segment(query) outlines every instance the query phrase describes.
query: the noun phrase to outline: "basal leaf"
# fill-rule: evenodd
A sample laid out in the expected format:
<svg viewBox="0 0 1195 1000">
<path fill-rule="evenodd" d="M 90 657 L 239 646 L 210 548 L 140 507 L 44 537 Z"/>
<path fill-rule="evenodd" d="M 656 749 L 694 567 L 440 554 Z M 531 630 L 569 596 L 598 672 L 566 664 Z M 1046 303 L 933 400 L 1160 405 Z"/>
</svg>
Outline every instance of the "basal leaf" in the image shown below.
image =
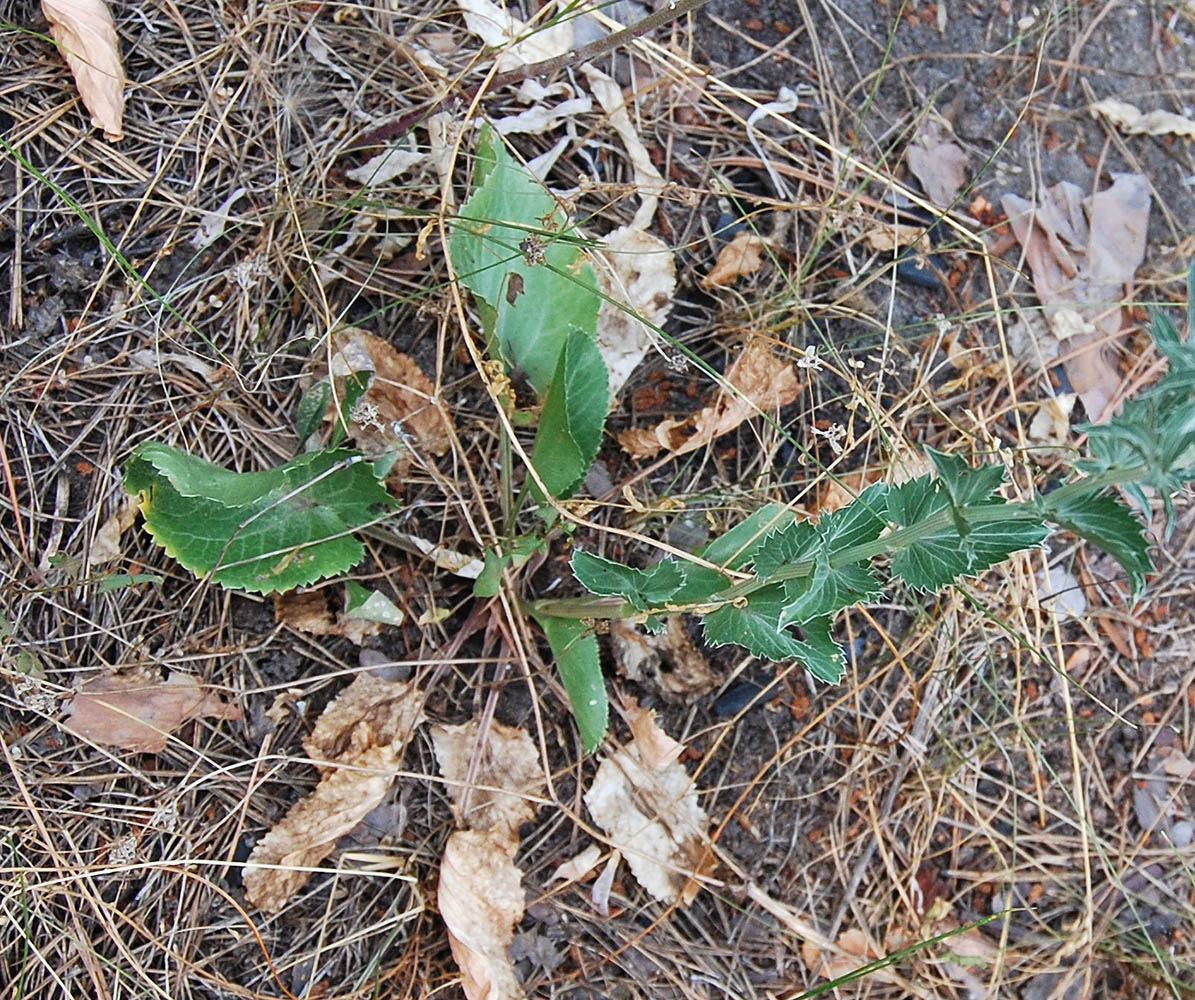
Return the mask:
<svg viewBox="0 0 1195 1000">
<path fill-rule="evenodd" d="M 567 498 L 580 486 L 599 449 L 606 416 L 609 409 L 608 369 L 593 337 L 575 328 L 569 335 L 559 356 L 555 374 L 548 389 L 531 458 L 532 464 L 551 493 L 558 498 Z"/>
<path fill-rule="evenodd" d="M 520 367 L 541 397 L 550 385 L 569 331 L 576 328 L 594 338 L 601 300 L 593 270 L 576 244 L 563 210 L 541 183 L 510 156 L 498 135 L 486 125 L 481 132 L 476 153 L 475 190 L 461 208 L 450 242 L 454 267 L 461 280 L 489 310 L 483 314 L 500 355 L 508 365 Z"/>
<path fill-rule="evenodd" d="M 743 646 L 756 656 L 773 660 L 778 660 L 799 656 L 801 644 L 794 636 L 778 624 L 784 601 L 783 588 L 777 584 L 755 591 L 741 604 L 727 604 L 704 616 L 703 625 L 706 640 L 713 646 L 736 644 Z"/>
<path fill-rule="evenodd" d="M 601 667 L 598 643 L 591 630 L 578 620 L 549 616 L 536 617 L 548 640 L 559 670 L 587 753 L 594 751 L 602 743 L 608 724 L 608 702 Z"/>
<path fill-rule="evenodd" d="M 306 453 L 277 468 L 263 472 L 237 473 L 163 444 L 148 442 L 137 448 L 126 467 L 124 481 L 129 493 L 140 494 L 146 528 L 167 553 L 197 575 L 209 574 L 220 584 L 262 593 L 290 590 L 347 570 L 361 560 L 365 550 L 351 532 L 376 519 L 380 512 L 397 504 L 362 458 L 339 450 Z"/>
<path fill-rule="evenodd" d="M 1132 578 L 1134 595 L 1139 595 L 1144 586 L 1144 576 L 1154 569 L 1143 524 L 1126 505 L 1109 495 L 1077 497 L 1059 507 L 1052 507 L 1048 494 L 1042 502 L 1047 517 L 1112 555 Z"/>
<path fill-rule="evenodd" d="M 826 558 L 820 558 L 809 576 L 784 581 L 785 602 L 779 621 L 782 626 L 796 623 L 801 625 L 815 618 L 831 615 L 844 608 L 879 597 L 883 591 L 882 585 L 868 567 L 855 563 L 834 569 Z"/>
<path fill-rule="evenodd" d="M 640 610 L 658 609 L 674 597 L 685 581 L 686 570 L 676 559 L 666 558 L 645 570 L 637 569 L 579 550 L 572 555 L 571 566 L 578 580 L 594 595 L 620 596 Z"/>
</svg>

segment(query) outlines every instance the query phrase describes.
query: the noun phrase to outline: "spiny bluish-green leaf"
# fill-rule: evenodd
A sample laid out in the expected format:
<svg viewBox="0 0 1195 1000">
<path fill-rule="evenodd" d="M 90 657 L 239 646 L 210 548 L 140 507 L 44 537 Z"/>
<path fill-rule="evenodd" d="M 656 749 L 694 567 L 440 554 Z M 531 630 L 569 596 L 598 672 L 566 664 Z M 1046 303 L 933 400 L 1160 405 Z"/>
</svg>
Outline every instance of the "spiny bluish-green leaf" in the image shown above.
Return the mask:
<svg viewBox="0 0 1195 1000">
<path fill-rule="evenodd" d="M 306 453 L 273 470 L 240 474 L 163 444 L 148 441 L 137 448 L 125 469 L 125 487 L 131 494 L 140 495 L 146 528 L 167 553 L 197 575 L 209 574 L 221 585 L 263 593 L 287 591 L 348 570 L 363 558 L 364 548 L 351 533 L 397 503 L 375 477 L 368 462 L 341 450 Z"/>
<path fill-rule="evenodd" d="M 812 521 L 793 521 L 783 527 L 768 533 L 754 550 L 755 570 L 761 579 L 768 579 L 782 567 L 808 558 L 821 544 Z"/>
<path fill-rule="evenodd" d="M 482 316 L 504 362 L 521 369 L 541 396 L 547 391 L 556 371 L 558 358 L 571 329 L 579 329 L 594 338 L 601 300 L 592 266 L 583 258 L 562 209 L 542 184 L 511 157 L 497 134 L 488 125 L 481 130 L 476 153 L 475 190 L 461 208 L 450 242 L 453 264 L 460 279 L 487 308 Z"/>
<path fill-rule="evenodd" d="M 786 602 L 782 610 L 779 623 L 783 626 L 795 623 L 802 624 L 818 617 L 831 615 L 844 608 L 879 597 L 883 591 L 882 585 L 867 566 L 852 564 L 833 569 L 826 557 L 818 559 L 811 574 L 805 577 L 786 580 L 783 584 Z"/>
<path fill-rule="evenodd" d="M 831 556 L 850 547 L 874 541 L 887 526 L 887 484 L 876 483 L 866 489 L 851 503 L 834 511 L 821 514 L 816 526 L 819 537 L 823 540 L 826 553 Z"/>
<path fill-rule="evenodd" d="M 591 630 L 578 620 L 549 616 L 542 616 L 537 618 L 548 640 L 565 686 L 586 753 L 592 752 L 602 743 L 608 724 L 608 702 L 601 667 L 598 643 Z"/>
<path fill-rule="evenodd" d="M 1002 509 L 1005 505 L 1000 499 L 954 511 L 954 519 L 893 553 L 892 570 L 913 588 L 924 591 L 937 590 L 966 575 L 974 575 L 1001 561 L 1013 552 L 1039 545 L 1047 533 L 1044 523 L 1028 514 L 1023 518 L 1002 520 L 1000 515 L 985 517 L 986 512 Z M 950 498 L 943 484 L 928 477 L 921 477 L 890 489 L 887 497 L 889 518 L 900 527 L 915 526 L 950 508 Z"/>
<path fill-rule="evenodd" d="M 571 495 L 582 483 L 599 449 L 605 420 L 609 407 L 608 369 L 593 337 L 578 329 L 573 329 L 560 352 L 555 374 L 548 389 L 531 458 L 532 464 L 553 496 L 563 499 Z"/>
<path fill-rule="evenodd" d="M 570 560 L 573 571 L 579 582 L 593 594 L 608 596 L 620 596 L 640 610 L 658 609 L 671 600 L 685 582 L 686 570 L 675 558 L 665 558 L 646 570 L 629 567 L 578 549 Z"/>
<path fill-rule="evenodd" d="M 712 645 L 738 644 L 745 647 L 755 656 L 775 660 L 799 656 L 801 646 L 798 640 L 778 624 L 784 601 L 783 589 L 779 584 L 761 588 L 740 604 L 727 604 L 704 616 L 703 625 L 706 640 Z"/>
<path fill-rule="evenodd" d="M 845 671 L 845 657 L 843 649 L 831 636 L 833 621 L 829 615 L 803 623 L 801 627 L 805 635 L 804 640 L 798 640 L 797 660 L 817 678 L 827 683 L 839 683 Z"/>
<path fill-rule="evenodd" d="M 782 504 L 769 503 L 707 545 L 699 554 L 710 562 L 733 569 L 743 569 L 753 561 L 755 553 L 760 547 L 766 534 L 784 527 L 795 519 L 793 513 Z"/>
<path fill-rule="evenodd" d="M 1048 495 L 1041 500 L 1045 516 L 1109 553 L 1118 561 L 1132 579 L 1134 595 L 1139 595 L 1143 588 L 1145 575 L 1154 569 L 1143 525 L 1127 506 L 1111 496 L 1078 496 L 1058 506 L 1052 506 Z"/>
<path fill-rule="evenodd" d="M 708 600 L 715 595 L 729 588 L 733 583 L 730 577 L 693 563 L 685 563 L 685 577 L 681 587 L 670 597 L 670 602 L 675 605 L 699 604 Z"/>
<path fill-rule="evenodd" d="M 990 465 L 974 468 L 959 456 L 944 453 L 927 446 L 926 451 L 938 474 L 938 480 L 956 506 L 968 506 L 990 499 L 1005 480 L 1006 471 L 1003 465 Z"/>
</svg>

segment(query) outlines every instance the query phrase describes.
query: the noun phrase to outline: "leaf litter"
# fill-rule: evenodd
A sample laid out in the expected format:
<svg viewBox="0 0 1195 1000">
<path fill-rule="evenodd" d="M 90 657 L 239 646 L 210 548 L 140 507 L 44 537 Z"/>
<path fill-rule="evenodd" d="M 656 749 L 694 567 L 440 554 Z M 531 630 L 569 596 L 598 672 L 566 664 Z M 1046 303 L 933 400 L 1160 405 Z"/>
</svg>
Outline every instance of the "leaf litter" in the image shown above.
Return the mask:
<svg viewBox="0 0 1195 1000">
<path fill-rule="evenodd" d="M 268 912 L 278 912 L 309 879 L 313 869 L 332 853 L 338 839 L 351 831 L 383 801 L 399 771 L 404 750 L 415 729 L 423 722 L 424 693 L 411 682 L 390 682 L 369 674 L 360 674 L 324 711 L 303 746 L 322 774 L 316 789 L 294 805 L 254 847 L 244 870 L 244 886 L 249 903 Z"/>
<path fill-rule="evenodd" d="M 1047 188 L 1038 206 L 1016 195 L 1007 193 L 1001 201 L 1014 234 L 1022 247 L 1035 290 L 1056 343 L 1036 345 L 1046 359 L 1063 354 L 1063 366 L 1091 421 L 1103 420 L 1120 390 L 1121 379 L 1105 348 L 1122 331 L 1124 290 L 1144 258 L 1150 208 L 1149 182 L 1138 174 L 1117 174 L 1111 186 L 1085 199 L 1078 185 L 1064 181 Z"/>
<path fill-rule="evenodd" d="M 457 824 L 466 827 L 450 835 L 442 859 L 437 902 L 448 932 L 452 952 L 462 974 L 464 992 L 470 1000 L 513 1000 L 524 996 L 509 953 L 525 904 L 521 870 L 513 863 L 519 842 L 518 827 L 534 818 L 546 785 L 535 743 L 525 731 L 492 721 L 485 729 L 477 718 L 461 725 L 433 727 L 432 738 L 438 764 L 448 787 Z"/>
<path fill-rule="evenodd" d="M 226 721 L 239 721 L 243 716 L 240 707 L 224 701 L 212 688 L 203 685 L 192 675 L 170 671 L 164 680 L 154 671 L 137 671 L 128 673 L 99 676 L 88 681 L 65 704 L 66 718 L 63 727 L 75 735 L 87 740 L 136 752 L 158 753 L 165 750 L 173 733 L 190 719 L 208 717 Z"/>
<path fill-rule="evenodd" d="M 123 122 L 125 77 L 114 20 L 104 0 L 42 0 L 42 10 L 50 24 L 50 34 L 70 68 L 81 98 L 91 117 L 92 125 L 102 129 L 107 139 L 114 141 L 124 138 Z"/>
</svg>

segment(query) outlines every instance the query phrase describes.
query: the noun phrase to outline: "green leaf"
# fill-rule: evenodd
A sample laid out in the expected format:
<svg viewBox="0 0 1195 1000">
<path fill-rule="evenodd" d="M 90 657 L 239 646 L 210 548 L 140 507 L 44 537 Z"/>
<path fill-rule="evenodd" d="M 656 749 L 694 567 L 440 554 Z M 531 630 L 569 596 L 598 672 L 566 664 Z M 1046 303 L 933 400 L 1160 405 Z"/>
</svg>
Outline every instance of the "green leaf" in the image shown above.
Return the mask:
<svg viewBox="0 0 1195 1000">
<path fill-rule="evenodd" d="M 538 551 L 543 551 L 546 547 L 546 538 L 534 532 L 517 536 L 511 540 L 502 543 L 505 550 L 501 555 L 494 549 L 487 549 L 484 554 L 484 567 L 474 583 L 473 594 L 479 597 L 493 597 L 499 592 L 502 573 L 508 565 L 517 569 L 523 565 Z"/>
<path fill-rule="evenodd" d="M 807 558 L 817 549 L 820 543 L 815 527 L 811 521 L 799 521 L 793 520 L 784 527 L 765 536 L 761 543 L 754 552 L 754 560 L 756 572 L 761 579 L 768 579 L 780 568 Z"/>
<path fill-rule="evenodd" d="M 556 373 L 558 359 L 571 330 L 578 329 L 594 337 L 601 300 L 593 270 L 576 244 L 564 212 L 543 185 L 510 156 L 498 135 L 487 125 L 481 132 L 476 153 L 475 190 L 461 208 L 450 242 L 453 265 L 461 280 L 488 309 L 487 324 L 500 356 L 510 366 L 520 367 L 541 397 L 547 391 Z"/>
<path fill-rule="evenodd" d="M 1030 514 L 1012 519 L 990 513 L 1006 506 L 1001 499 L 956 510 L 952 521 L 894 552 L 891 569 L 915 590 L 935 591 L 963 576 L 977 574 L 1006 558 L 1013 552 L 1038 545 L 1047 535 L 1046 525 Z M 900 527 L 913 527 L 951 508 L 951 500 L 944 483 L 922 477 L 889 489 L 888 495 L 888 516 Z"/>
<path fill-rule="evenodd" d="M 1144 588 L 1145 574 L 1154 570 L 1143 525 L 1126 505 L 1109 495 L 1076 497 L 1057 508 L 1051 506 L 1049 495 L 1043 497 L 1041 503 L 1045 516 L 1112 555 L 1132 578 L 1134 595 L 1139 595 Z"/>
<path fill-rule="evenodd" d="M 550 616 L 537 617 L 550 645 L 570 701 L 586 753 L 592 752 L 602 743 L 608 724 L 608 702 L 601 667 L 598 643 L 591 630 L 580 621 Z"/>
<path fill-rule="evenodd" d="M 958 456 L 944 453 L 927 446 L 926 451 L 938 474 L 938 480 L 956 507 L 962 507 L 974 505 L 992 498 L 1007 477 L 1004 465 L 988 465 L 975 468 Z"/>
<path fill-rule="evenodd" d="M 845 670 L 845 657 L 842 647 L 832 639 L 832 617 L 826 616 L 805 622 L 801 627 L 805 634 L 805 639 L 798 642 L 800 648 L 796 655 L 797 659 L 818 679 L 828 683 L 836 684 L 841 680 Z"/>
<path fill-rule="evenodd" d="M 362 458 L 340 450 L 305 453 L 273 470 L 240 474 L 163 444 L 149 441 L 135 449 L 123 476 L 127 491 L 139 495 L 146 528 L 167 553 L 197 575 L 209 574 L 221 585 L 263 593 L 289 590 L 343 572 L 361 560 L 365 549 L 351 533 L 397 504 Z"/>
<path fill-rule="evenodd" d="M 405 618 L 404 614 L 386 595 L 379 591 L 371 591 L 353 581 L 347 581 L 346 586 L 345 617 L 352 619 L 360 619 L 397 626 L 401 625 Z"/>
<path fill-rule="evenodd" d="M 600 447 L 605 419 L 609 408 L 608 370 L 594 338 L 575 328 L 569 335 L 559 356 L 555 374 L 548 389 L 531 458 L 532 464 L 553 496 L 563 499 L 571 495 L 581 484 Z"/>
<path fill-rule="evenodd" d="M 666 558 L 645 570 L 637 569 L 579 550 L 572 557 L 571 566 L 578 580 L 593 594 L 605 596 L 620 596 L 640 610 L 661 609 L 678 591 L 685 582 L 686 570 L 676 559 Z"/>
<path fill-rule="evenodd" d="M 298 440 L 302 446 L 318 429 L 326 412 L 331 395 L 331 382 L 329 378 L 322 378 L 300 397 L 296 424 Z"/>
<path fill-rule="evenodd" d="M 867 543 L 876 540 L 887 526 L 887 498 L 888 486 L 884 483 L 876 483 L 866 489 L 848 505 L 834 511 L 821 514 L 816 525 L 817 531 L 824 543 L 827 554 L 831 556 L 853 546 Z"/>
<path fill-rule="evenodd" d="M 779 626 L 779 619 L 784 603 L 783 586 L 775 584 L 760 589 L 741 602 L 727 604 L 704 616 L 703 625 L 706 640 L 715 647 L 730 644 L 742 645 L 756 656 L 772 660 L 779 660 L 799 656 L 801 645 L 792 634 Z"/>
<path fill-rule="evenodd" d="M 810 576 L 788 580 L 783 583 L 786 601 L 778 623 L 784 626 L 795 623 L 801 625 L 815 618 L 833 614 L 839 610 L 864 601 L 872 600 L 882 595 L 884 588 L 868 567 L 854 563 L 833 569 L 826 558 L 819 558 Z"/>
<path fill-rule="evenodd" d="M 699 554 L 708 561 L 732 569 L 742 569 L 752 562 L 755 554 L 762 545 L 764 538 L 769 532 L 783 528 L 795 519 L 791 510 L 779 503 L 769 503 L 707 545 Z"/>
</svg>

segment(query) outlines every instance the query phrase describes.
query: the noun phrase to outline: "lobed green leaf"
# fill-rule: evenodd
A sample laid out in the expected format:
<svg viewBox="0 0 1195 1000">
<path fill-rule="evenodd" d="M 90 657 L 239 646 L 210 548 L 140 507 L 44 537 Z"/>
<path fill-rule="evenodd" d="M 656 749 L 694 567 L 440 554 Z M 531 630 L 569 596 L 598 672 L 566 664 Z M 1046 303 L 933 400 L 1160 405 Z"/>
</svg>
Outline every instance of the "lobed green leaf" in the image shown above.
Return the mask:
<svg viewBox="0 0 1195 1000">
<path fill-rule="evenodd" d="M 1131 577 L 1135 597 L 1144 589 L 1145 575 L 1154 569 L 1143 525 L 1127 506 L 1111 496 L 1078 496 L 1060 505 L 1052 506 L 1048 495 L 1041 500 L 1044 516 L 1094 544 L 1114 557 Z"/>
<path fill-rule="evenodd" d="M 665 558 L 646 570 L 637 569 L 579 550 L 572 555 L 571 566 L 579 582 L 593 594 L 605 596 L 619 596 L 642 611 L 661 608 L 675 596 L 686 581 L 686 569 L 677 559 Z"/>
</svg>

